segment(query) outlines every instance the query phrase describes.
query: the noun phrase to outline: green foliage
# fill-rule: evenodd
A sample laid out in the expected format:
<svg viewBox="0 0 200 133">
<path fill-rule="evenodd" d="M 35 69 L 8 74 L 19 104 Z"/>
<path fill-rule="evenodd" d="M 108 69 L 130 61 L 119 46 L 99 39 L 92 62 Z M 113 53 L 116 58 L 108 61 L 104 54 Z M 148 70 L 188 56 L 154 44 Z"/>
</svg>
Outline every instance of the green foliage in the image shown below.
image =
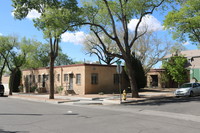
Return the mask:
<svg viewBox="0 0 200 133">
<path fill-rule="evenodd" d="M 64 88 L 61 86 L 60 85 L 57 89 L 58 93 L 62 93 L 62 92 Z"/>
<path fill-rule="evenodd" d="M 145 73 L 141 63 L 141 61 L 136 58 L 132 60 L 135 60 L 133 61 L 135 68 L 135 72 L 136 80 L 138 88 L 138 89 L 143 88 L 146 86 L 146 81 L 147 83 Z"/>
<path fill-rule="evenodd" d="M 73 64 L 75 62 L 66 54 L 62 53 L 62 52 L 61 50 L 58 54 L 58 56 L 55 61 L 55 64 L 56 66 L 67 65 Z"/>
<path fill-rule="evenodd" d="M 177 56 L 172 56 L 172 57 L 167 60 L 169 61 L 164 61 L 163 64 L 163 68 L 165 68 L 168 75 L 172 77 L 173 80 L 179 84 L 180 84 L 186 81 L 188 76 L 187 75 L 187 68 L 186 70 L 185 66 L 187 62 L 187 59 L 186 58 L 182 56 L 179 56 L 175 55 Z"/>
<path fill-rule="evenodd" d="M 35 92 L 37 88 L 37 86 L 31 86 L 30 88 L 30 92 Z"/>
<path fill-rule="evenodd" d="M 42 44 L 41 42 L 35 41 L 34 40 L 32 47 L 31 52 L 27 54 L 26 61 L 26 62 L 23 67 L 24 68 L 32 68 L 45 67 L 49 66 L 49 62 L 50 60 L 49 55 L 50 47 L 49 49 L 49 44 Z M 59 47 L 58 52 L 58 56 L 55 61 L 55 65 L 57 66 L 62 65 L 66 65 L 73 64 L 73 60 L 66 54 L 65 55 Z"/>
<path fill-rule="evenodd" d="M 12 90 L 14 92 L 19 92 L 20 91 L 19 88 L 21 81 L 22 74 L 20 70 L 21 69 L 16 69 L 11 73 L 9 81 L 9 86 L 10 90 Z"/>
<path fill-rule="evenodd" d="M 199 44 L 200 42 L 200 5 L 200 1 L 198 0 L 187 0 L 186 2 L 182 3 L 181 4 L 181 8 L 178 10 L 176 10 L 176 9 L 168 13 L 164 22 L 164 26 L 169 29 L 172 29 L 173 35 L 173 36 L 175 39 L 179 39 L 182 41 L 187 41 L 187 38 L 195 44 Z"/>
<path fill-rule="evenodd" d="M 138 89 L 143 88 L 145 87 L 147 82 L 144 70 L 140 60 L 133 56 L 132 59 L 133 69 L 134 67 L 135 73 L 135 77 L 137 85 L 137 87 Z M 127 70 L 126 66 L 125 68 L 126 74 L 127 72 L 126 68 Z"/>
</svg>

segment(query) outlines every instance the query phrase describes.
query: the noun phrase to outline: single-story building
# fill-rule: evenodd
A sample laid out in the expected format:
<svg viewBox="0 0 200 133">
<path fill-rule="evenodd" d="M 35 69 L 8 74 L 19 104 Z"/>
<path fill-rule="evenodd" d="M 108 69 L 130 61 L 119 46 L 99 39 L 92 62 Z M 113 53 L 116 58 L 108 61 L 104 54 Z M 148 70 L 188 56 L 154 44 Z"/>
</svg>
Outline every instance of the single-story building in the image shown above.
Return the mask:
<svg viewBox="0 0 200 133">
<path fill-rule="evenodd" d="M 82 95 L 86 94 L 101 93 L 118 93 L 119 91 L 119 77 L 116 71 L 116 66 L 114 65 L 110 65 L 90 64 L 72 64 L 74 65 L 56 66 L 54 69 L 54 80 L 55 92 L 58 92 L 59 87 L 63 88 L 64 92 L 67 94 L 72 93 Z M 50 88 L 49 79 L 49 67 L 45 67 L 45 68 L 32 69 L 24 70 L 22 72 L 23 77 L 22 78 L 22 82 L 24 90 L 22 91 L 26 92 L 30 92 L 32 88 L 37 88 L 42 92 L 46 92 L 48 93 Z M 123 71 L 122 73 L 122 88 L 124 89 L 128 87 L 128 84 L 124 77 L 125 75 Z"/>
</svg>

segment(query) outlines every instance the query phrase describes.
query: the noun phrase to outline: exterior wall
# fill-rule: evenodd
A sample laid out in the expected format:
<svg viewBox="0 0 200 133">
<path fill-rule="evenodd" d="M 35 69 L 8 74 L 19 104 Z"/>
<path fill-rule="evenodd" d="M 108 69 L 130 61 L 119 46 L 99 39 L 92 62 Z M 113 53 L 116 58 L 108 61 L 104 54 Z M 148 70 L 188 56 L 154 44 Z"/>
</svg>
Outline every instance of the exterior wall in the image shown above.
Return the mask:
<svg viewBox="0 0 200 133">
<path fill-rule="evenodd" d="M 66 91 L 69 90 L 73 91 L 76 94 L 85 94 L 85 77 L 84 79 L 85 75 L 85 66 L 83 65 L 71 65 L 67 66 L 64 66 L 59 68 L 55 68 L 55 86 L 56 88 L 60 86 L 62 86 Z M 77 74 L 80 74 L 80 84 L 77 84 L 76 82 L 77 78 Z M 64 75 L 67 74 L 68 80 L 64 81 Z M 70 85 L 70 74 L 72 79 L 73 84 Z M 60 81 L 57 80 L 58 76 L 59 73 L 60 75 Z M 72 88 L 69 87 L 71 86 Z"/>
<path fill-rule="evenodd" d="M 195 57 L 191 59 L 190 59 L 187 67 L 188 69 L 189 71 L 190 69 L 190 82 L 200 82 L 200 57 L 196 58 Z"/>
<path fill-rule="evenodd" d="M 161 73 L 165 70 L 163 69 L 151 69 L 147 74 L 147 87 L 154 87 L 162 88 Z M 154 83 L 152 82 L 154 82 L 152 77 L 155 76 L 157 77 L 157 84 L 158 85 L 154 86 Z"/>
<path fill-rule="evenodd" d="M 44 89 L 40 91 L 45 92 L 49 92 L 49 78 L 43 79 L 44 74 L 45 75 L 49 75 L 49 69 L 47 68 L 41 68 L 39 69 L 26 70 L 22 71 L 22 80 L 23 88 L 24 86 L 23 92 L 27 93 L 31 91 L 31 87 L 36 86 L 38 88 Z M 39 76 L 38 78 L 39 74 L 41 76 L 40 78 L 40 82 L 39 80 Z M 35 79 L 32 78 L 35 77 Z"/>
<path fill-rule="evenodd" d="M 86 68 L 85 73 L 86 71 L 85 80 L 86 84 L 85 85 L 85 94 L 100 93 L 100 92 L 107 93 L 119 93 L 119 83 L 114 83 L 114 74 L 118 74 L 116 72 L 116 66 L 105 66 L 107 65 L 101 66 L 100 65 L 88 66 L 86 64 Z M 97 84 L 92 84 L 92 80 L 91 75 L 94 74 L 98 74 L 98 80 Z M 128 88 L 127 87 L 128 85 L 126 81 L 124 80 L 122 82 L 122 89 Z M 121 78 L 123 79 L 125 78 Z"/>
<path fill-rule="evenodd" d="M 66 94 L 70 93 L 83 95 L 86 94 L 97 93 L 101 92 L 106 93 L 114 93 L 119 92 L 119 83 L 114 83 L 114 74 L 118 74 L 116 72 L 116 66 L 99 65 L 95 64 L 79 64 L 75 65 L 59 66 L 54 68 L 54 79 L 55 91 L 56 93 L 59 87 L 63 87 L 64 91 Z M 23 77 L 24 92 L 30 92 L 31 88 L 35 86 L 44 92 L 49 92 L 49 72 L 49 68 L 38 68 L 40 69 L 30 70 L 26 70 L 22 71 Z M 91 77 L 92 74 L 97 74 L 98 76 L 98 83 L 96 84 L 92 84 Z M 122 89 L 126 89 L 128 85 L 126 80 L 122 76 L 123 81 L 122 82 Z M 43 80 L 43 76 L 46 76 L 44 75 L 48 75 L 45 79 L 46 80 Z M 39 83 L 39 79 L 38 75 L 42 76 Z M 35 79 L 32 78 L 35 77 Z M 67 76 L 67 81 L 66 79 Z"/>
</svg>

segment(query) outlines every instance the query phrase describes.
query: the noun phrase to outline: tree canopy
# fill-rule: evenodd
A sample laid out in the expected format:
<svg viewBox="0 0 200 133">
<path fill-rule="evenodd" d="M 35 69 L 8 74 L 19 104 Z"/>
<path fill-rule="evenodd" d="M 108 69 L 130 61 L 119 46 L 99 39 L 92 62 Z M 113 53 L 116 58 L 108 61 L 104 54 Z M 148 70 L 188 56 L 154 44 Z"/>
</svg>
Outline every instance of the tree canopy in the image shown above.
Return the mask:
<svg viewBox="0 0 200 133">
<path fill-rule="evenodd" d="M 184 2 L 180 2 L 181 7 L 179 8 L 181 9 L 175 9 L 172 11 L 168 13 L 164 22 L 164 26 L 168 29 L 172 30 L 173 34 L 173 37 L 182 41 L 186 41 L 188 40 L 194 43 L 199 45 L 200 43 L 200 5 L 200 1 L 198 0 L 187 0 Z"/>
<path fill-rule="evenodd" d="M 43 32 L 44 36 L 48 41 L 50 49 L 49 53 L 50 59 L 50 92 L 49 99 L 54 99 L 54 64 L 55 60 L 58 55 L 59 44 L 61 37 L 61 35 L 67 31 L 73 31 L 77 29 L 79 23 L 83 21 L 83 17 L 82 19 L 81 14 L 82 13 L 80 9 L 77 5 L 78 4 L 76 0 L 38 0 L 40 1 L 34 0 L 22 0 L 24 1 L 18 0 L 12 0 L 13 2 L 14 12 L 14 16 L 18 19 L 23 19 L 28 15 L 29 11 L 34 10 L 38 11 L 37 12 L 41 13 L 40 17 L 33 20 L 34 22 L 34 26 Z"/>
<path fill-rule="evenodd" d="M 101 37 L 100 39 L 100 34 L 103 34 L 113 41 L 115 45 L 120 52 L 118 53 L 110 53 L 106 48 L 106 52 L 111 56 L 119 58 L 124 60 L 126 66 L 132 92 L 132 97 L 139 97 L 138 92 L 137 84 L 135 78 L 137 76 L 134 69 L 135 60 L 132 59 L 133 55 L 138 52 L 133 49 L 133 46 L 140 37 L 144 35 L 148 31 L 142 31 L 138 29 L 144 17 L 151 14 L 155 11 L 166 7 L 166 2 L 173 2 L 170 0 L 114 0 L 116 1 L 110 0 L 99 0 L 87 1 L 83 1 L 84 13 L 86 20 L 85 25 L 90 25 L 91 30 L 96 32 L 96 36 L 101 44 L 106 47 L 105 41 Z M 139 19 L 134 28 L 134 34 L 129 37 L 130 31 L 127 26 L 132 18 Z M 118 29 L 121 29 L 119 33 Z M 122 36 L 118 35 L 122 33 Z"/>
<path fill-rule="evenodd" d="M 188 76 L 187 78 L 187 69 L 185 67 L 187 62 L 187 58 L 186 58 L 182 56 L 180 56 L 176 55 L 171 57 L 167 60 L 169 61 L 164 61 L 163 64 L 163 68 L 165 68 L 168 75 L 170 75 L 174 81 L 178 83 L 179 85 L 187 80 Z"/>
</svg>

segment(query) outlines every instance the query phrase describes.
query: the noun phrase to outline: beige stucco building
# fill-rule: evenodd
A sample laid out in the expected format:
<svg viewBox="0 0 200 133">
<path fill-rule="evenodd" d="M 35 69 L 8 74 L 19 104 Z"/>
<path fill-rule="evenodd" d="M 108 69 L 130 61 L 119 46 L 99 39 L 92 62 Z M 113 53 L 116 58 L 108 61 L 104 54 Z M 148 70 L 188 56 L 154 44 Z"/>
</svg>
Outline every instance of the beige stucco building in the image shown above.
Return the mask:
<svg viewBox="0 0 200 133">
<path fill-rule="evenodd" d="M 58 92 L 59 87 L 62 87 L 64 92 L 67 94 L 71 93 L 80 95 L 98 93 L 102 92 L 105 93 L 115 93 L 119 92 L 118 86 L 119 84 L 119 78 L 116 71 L 116 66 L 111 65 L 89 64 L 73 64 L 75 65 L 58 66 L 54 68 L 54 78 L 55 92 Z M 49 67 L 45 68 L 32 69 L 24 70 L 22 72 L 23 77 L 22 80 L 24 91 L 25 92 L 29 92 L 33 87 L 38 88 L 39 91 L 44 92 L 49 92 Z M 122 88 L 124 88 L 128 86 L 126 81 L 122 79 Z M 122 72 L 122 75 L 124 75 L 124 72 Z"/>
<path fill-rule="evenodd" d="M 162 88 L 163 87 L 162 82 L 162 73 L 166 70 L 162 69 L 152 69 L 147 73 L 146 77 L 147 75 L 147 87 L 151 88 L 149 87 L 155 87 Z"/>
</svg>

